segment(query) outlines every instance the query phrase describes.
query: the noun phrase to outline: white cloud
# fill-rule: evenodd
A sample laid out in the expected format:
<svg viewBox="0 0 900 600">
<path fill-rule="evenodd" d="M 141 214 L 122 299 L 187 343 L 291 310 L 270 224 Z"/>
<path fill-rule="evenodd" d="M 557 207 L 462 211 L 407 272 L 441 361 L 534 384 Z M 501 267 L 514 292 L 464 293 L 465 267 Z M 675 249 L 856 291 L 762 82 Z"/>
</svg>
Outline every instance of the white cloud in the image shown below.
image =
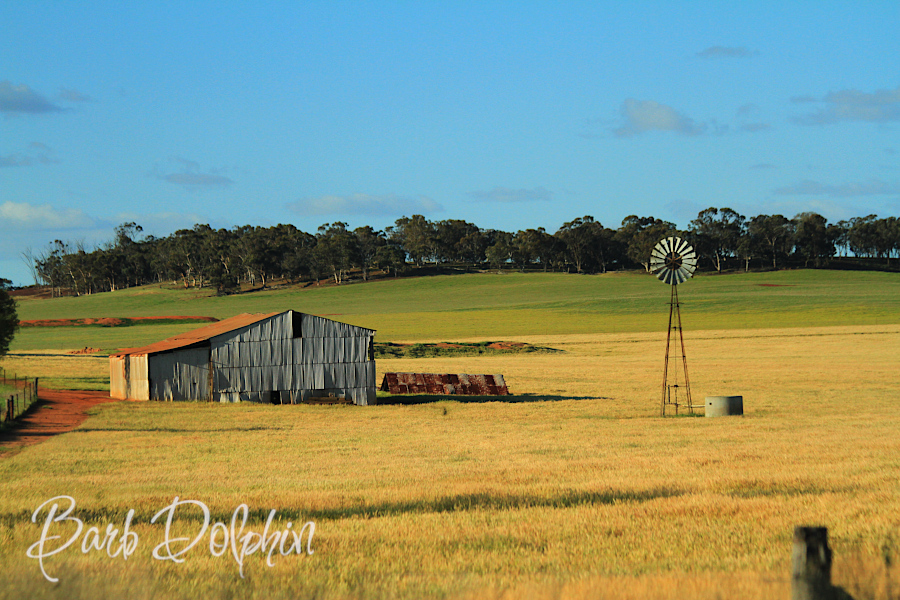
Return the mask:
<svg viewBox="0 0 900 600">
<path fill-rule="evenodd" d="M 510 203 L 540 201 L 548 201 L 552 199 L 553 193 L 542 187 L 537 187 L 531 190 L 523 189 L 513 189 L 502 187 L 497 187 L 488 191 L 471 191 L 466 194 L 475 199 L 493 202 Z"/>
<path fill-rule="evenodd" d="M 794 118 L 793 122 L 804 125 L 822 125 L 835 123 L 843 121 L 856 121 L 882 123 L 900 121 L 900 86 L 893 90 L 878 90 L 872 93 L 868 93 L 855 90 L 844 90 L 827 94 L 820 100 L 826 105 L 816 112 Z"/>
<path fill-rule="evenodd" d="M 37 114 L 62 111 L 63 109 L 55 105 L 26 85 L 13 85 L 9 80 L 0 82 L 0 112 Z"/>
<path fill-rule="evenodd" d="M 835 197 L 847 197 L 900 194 L 900 183 L 896 182 L 892 183 L 874 179 L 867 182 L 856 182 L 834 185 L 808 180 L 789 186 L 778 188 L 773 193 L 781 195 L 815 195 Z"/>
<path fill-rule="evenodd" d="M 752 51 L 744 47 L 733 47 L 713 46 L 695 54 L 695 56 L 702 58 L 742 58 L 751 57 L 757 55 L 758 51 Z"/>
<path fill-rule="evenodd" d="M 421 195 L 413 198 L 390 195 L 353 194 L 348 196 L 325 195 L 313 198 L 306 198 L 287 205 L 290 210 L 302 215 L 326 215 L 331 214 L 381 216 L 385 215 L 420 214 L 443 211 L 443 207 L 432 199 Z"/>
<path fill-rule="evenodd" d="M 10 231 L 23 229 L 34 230 L 74 229 L 90 227 L 95 225 L 95 220 L 80 210 L 71 208 L 63 209 L 54 208 L 48 204 L 36 205 L 7 201 L 0 205 L 0 220 L 4 225 L 4 229 Z"/>
<path fill-rule="evenodd" d="M 617 137 L 628 137 L 649 131 L 671 131 L 686 135 L 700 135 L 708 128 L 706 124 L 698 123 L 669 106 L 652 101 L 640 101 L 633 99 L 626 99 L 621 108 L 621 113 L 627 123 L 623 126 L 612 131 Z"/>
</svg>

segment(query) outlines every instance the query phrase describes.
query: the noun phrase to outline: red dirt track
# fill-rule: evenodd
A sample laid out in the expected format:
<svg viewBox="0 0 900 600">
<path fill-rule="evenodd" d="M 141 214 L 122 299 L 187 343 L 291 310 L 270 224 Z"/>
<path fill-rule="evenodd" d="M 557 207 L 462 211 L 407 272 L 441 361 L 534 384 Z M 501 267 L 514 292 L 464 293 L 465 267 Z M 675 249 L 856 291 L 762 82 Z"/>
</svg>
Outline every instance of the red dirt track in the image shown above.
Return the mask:
<svg viewBox="0 0 900 600">
<path fill-rule="evenodd" d="M 87 410 L 99 404 L 116 401 L 110 397 L 108 392 L 68 390 L 52 390 L 40 388 L 38 402 L 27 414 L 19 417 L 15 426 L 0 433 L 0 447 L 4 450 L 14 450 L 26 446 L 37 444 L 52 436 L 71 431 L 87 419 Z"/>
</svg>

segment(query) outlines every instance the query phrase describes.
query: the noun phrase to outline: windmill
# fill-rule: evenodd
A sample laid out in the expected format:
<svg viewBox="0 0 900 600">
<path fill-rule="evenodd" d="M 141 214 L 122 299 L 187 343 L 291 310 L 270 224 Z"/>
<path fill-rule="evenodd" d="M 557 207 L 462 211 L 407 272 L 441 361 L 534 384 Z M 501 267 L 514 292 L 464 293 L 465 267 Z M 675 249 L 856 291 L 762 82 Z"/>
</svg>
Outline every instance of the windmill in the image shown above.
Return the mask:
<svg viewBox="0 0 900 600">
<path fill-rule="evenodd" d="M 669 323 L 668 328 L 661 403 L 661 416 L 666 416 L 666 406 L 673 406 L 676 416 L 680 406 L 686 406 L 692 414 L 693 410 L 685 351 L 677 286 L 691 277 L 696 268 L 697 258 L 693 248 L 685 241 L 677 237 L 669 237 L 660 241 L 651 252 L 650 269 L 659 279 L 671 286 Z M 679 384 L 679 369 L 677 362 L 680 356 L 684 380 Z M 673 354 L 676 363 L 670 372 L 669 364 Z M 678 340 L 673 339 L 677 330 Z"/>
</svg>

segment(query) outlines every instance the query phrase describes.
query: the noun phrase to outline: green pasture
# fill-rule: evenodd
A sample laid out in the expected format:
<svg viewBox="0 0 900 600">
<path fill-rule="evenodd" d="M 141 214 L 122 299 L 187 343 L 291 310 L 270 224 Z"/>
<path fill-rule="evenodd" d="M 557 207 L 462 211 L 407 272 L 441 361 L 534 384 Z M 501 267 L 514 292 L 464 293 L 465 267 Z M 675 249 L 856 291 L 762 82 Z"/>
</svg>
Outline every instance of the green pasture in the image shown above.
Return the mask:
<svg viewBox="0 0 900 600">
<path fill-rule="evenodd" d="M 22 320 L 68 318 L 197 315 L 224 318 L 245 312 L 272 312 L 294 309 L 378 330 L 378 341 L 444 341 L 538 335 L 659 331 L 665 329 L 669 288 L 651 276 L 637 273 L 611 273 L 602 275 L 487 273 L 384 280 L 330 287 L 298 286 L 218 298 L 206 290 L 189 290 L 169 285 L 157 285 L 80 297 L 20 301 L 19 313 Z M 900 324 L 900 275 L 891 273 L 800 270 L 765 273 L 702 275 L 679 287 L 685 329 L 739 329 L 847 325 Z M 125 327 L 22 328 L 14 341 L 12 351 L 91 346 L 106 349 L 137 346 L 195 328 L 196 324 L 173 325 L 136 325 Z"/>
</svg>

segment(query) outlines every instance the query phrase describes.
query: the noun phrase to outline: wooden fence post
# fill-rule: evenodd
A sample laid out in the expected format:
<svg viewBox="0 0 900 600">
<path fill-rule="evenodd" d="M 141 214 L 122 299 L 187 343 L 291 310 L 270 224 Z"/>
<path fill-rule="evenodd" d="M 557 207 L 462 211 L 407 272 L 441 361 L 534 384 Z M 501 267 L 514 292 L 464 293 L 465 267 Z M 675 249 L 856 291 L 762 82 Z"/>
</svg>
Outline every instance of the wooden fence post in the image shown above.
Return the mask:
<svg viewBox="0 0 900 600">
<path fill-rule="evenodd" d="M 792 600 L 827 600 L 834 597 L 834 589 L 831 584 L 832 552 L 827 543 L 827 527 L 817 527 L 797 526 L 794 531 L 792 557 Z"/>
</svg>

